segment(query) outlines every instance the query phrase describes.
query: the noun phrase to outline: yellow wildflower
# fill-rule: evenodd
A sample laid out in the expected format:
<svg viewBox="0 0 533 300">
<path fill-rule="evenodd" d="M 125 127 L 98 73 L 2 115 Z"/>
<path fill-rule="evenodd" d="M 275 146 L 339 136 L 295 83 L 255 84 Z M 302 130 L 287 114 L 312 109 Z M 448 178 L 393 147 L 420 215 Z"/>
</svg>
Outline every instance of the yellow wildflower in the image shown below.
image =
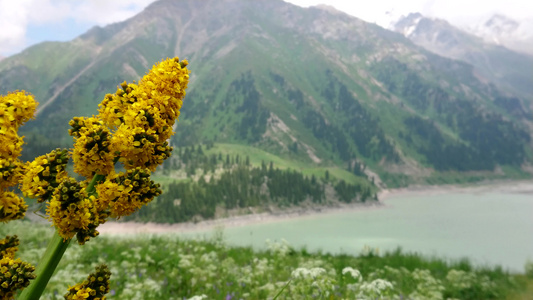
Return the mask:
<svg viewBox="0 0 533 300">
<path fill-rule="evenodd" d="M 99 114 L 109 127 L 117 127 L 124 122 L 131 127 L 135 127 L 134 121 L 136 116 L 143 110 L 151 114 L 154 120 L 161 119 L 165 125 L 151 125 L 152 129 L 158 132 L 161 131 L 153 126 L 165 126 L 172 127 L 175 121 L 178 117 L 189 79 L 189 72 L 186 67 L 189 63 L 185 60 L 180 62 L 178 57 L 170 59 L 167 59 L 157 64 L 143 77 L 138 85 L 124 82 L 114 95 L 107 95 L 99 106 Z M 133 119 L 127 120 L 125 118 L 127 111 L 131 109 L 136 112 Z M 140 117 L 145 116 L 141 112 Z"/>
<path fill-rule="evenodd" d="M 167 140 L 173 133 L 172 126 L 167 124 L 158 108 L 152 105 L 151 106 L 147 100 L 141 100 L 129 106 L 129 109 L 124 112 L 124 124 L 130 127 L 134 128 L 138 127 L 143 129 L 146 131 L 152 131 L 157 134 L 160 140 Z"/>
<path fill-rule="evenodd" d="M 153 171 L 167 158 L 171 155 L 172 148 L 168 144 L 166 141 L 160 142 L 158 135 L 152 130 L 145 131 L 145 130 L 139 127 L 135 127 L 131 128 L 125 125 L 121 125 L 113 135 L 111 139 L 111 149 L 116 152 L 120 153 L 120 157 L 119 161 L 123 163 L 126 169 L 130 169 L 138 167 L 147 168 Z"/>
<path fill-rule="evenodd" d="M 69 294 L 65 295 L 65 299 L 79 300 L 80 299 L 88 299 L 90 295 L 90 292 L 94 290 L 84 287 L 80 284 L 73 287 L 69 287 Z"/>
<path fill-rule="evenodd" d="M 109 138 L 109 129 L 104 125 L 102 121 L 95 117 L 90 118 L 74 118 L 69 124 L 74 128 L 68 131 L 75 139 L 74 149 L 72 154 L 74 163 L 74 171 L 79 174 L 90 179 L 94 174 L 105 175 L 109 174 L 114 168 L 114 163 L 115 154 L 109 148 L 110 143 Z"/>
<path fill-rule="evenodd" d="M 179 111 L 182 105 L 182 101 L 185 95 L 185 91 L 187 87 L 189 79 L 189 72 L 186 67 L 188 64 L 187 60 L 179 61 L 178 57 L 171 59 L 167 59 L 155 65 L 141 80 L 139 84 L 139 94 L 146 95 L 149 105 L 155 107 L 160 111 L 162 118 L 166 121 L 167 125 L 172 126 L 179 116 Z"/>
<path fill-rule="evenodd" d="M 108 203 L 112 217 L 120 217 L 129 215 L 148 203 L 161 193 L 159 184 L 155 184 L 150 178 L 150 174 L 149 169 L 135 168 L 108 178 L 103 182 L 96 186 L 97 193 L 102 202 Z"/>
<path fill-rule="evenodd" d="M 2 158 L 9 159 L 7 158 L 15 159 L 20 156 L 22 149 L 23 142 L 23 138 L 18 136 L 16 129 L 12 127 L 0 127 L 0 155 Z"/>
<path fill-rule="evenodd" d="M 95 208 L 92 201 L 88 196 L 84 186 L 80 185 L 73 177 L 61 182 L 55 190 L 49 202 L 47 209 L 47 215 L 57 229 L 59 235 L 65 239 L 71 239 L 77 232 L 84 230 L 90 230 L 89 226 L 97 215 Z"/>
<path fill-rule="evenodd" d="M 13 127 L 16 129 L 25 122 L 29 120 L 34 117 L 34 112 L 38 104 L 34 99 L 34 96 L 23 91 L 17 91 L 9 93 L 5 96 L 0 96 L 0 127 Z"/>
<path fill-rule="evenodd" d="M 19 240 L 17 236 L 15 235 L 13 236 L 6 236 L 6 238 L 0 240 L 0 259 L 6 257 L 13 259 L 15 255 L 16 251 L 18 251 Z"/>
<path fill-rule="evenodd" d="M 6 189 L 9 187 L 14 186 L 18 183 L 22 175 L 22 164 L 20 160 L 11 158 L 5 159 L 0 157 L 0 190 Z"/>
<path fill-rule="evenodd" d="M 95 272 L 91 273 L 86 280 L 71 287 L 69 287 L 68 291 L 64 296 L 66 300 L 88 299 L 93 300 L 105 300 L 106 298 L 105 294 L 106 294 L 110 291 L 109 282 L 111 273 L 106 265 L 100 265 L 95 268 Z"/>
<path fill-rule="evenodd" d="M 117 90 L 115 94 L 107 94 L 104 99 L 99 105 L 99 115 L 106 125 L 111 128 L 115 128 L 119 126 L 124 123 L 124 115 L 125 111 L 129 109 L 132 104 L 137 102 L 137 92 L 136 94 L 137 85 L 133 83 L 128 84 L 127 82 L 123 82 Z"/>
<path fill-rule="evenodd" d="M 105 223 L 110 215 L 109 210 L 108 203 L 105 202 L 93 195 L 92 195 L 87 199 L 91 204 L 93 209 L 91 211 L 91 215 L 89 219 L 89 223 L 86 228 L 82 228 L 77 231 L 76 236 L 78 244 L 82 245 L 90 239 L 99 235 L 99 232 L 96 230 L 99 225 Z"/>
<path fill-rule="evenodd" d="M 68 155 L 68 151 L 64 149 L 56 149 L 47 154 L 35 158 L 32 162 L 27 164 L 20 184 L 20 188 L 24 195 L 31 198 L 37 198 L 40 203 L 49 199 L 57 186 L 63 181 L 68 178 L 68 176 L 65 170 L 69 158 Z"/>
<path fill-rule="evenodd" d="M 13 299 L 14 296 L 17 290 L 23 289 L 29 285 L 29 281 L 35 278 L 35 273 L 34 275 L 35 268 L 31 265 L 18 259 L 15 260 L 9 257 L 3 257 L 0 261 L 0 299 Z"/>
<path fill-rule="evenodd" d="M 178 117 L 189 79 L 189 72 L 186 67 L 188 63 L 184 60 L 180 62 L 177 57 L 172 59 L 167 59 L 155 65 L 141 80 L 138 84 L 122 83 L 115 94 L 108 94 L 99 105 L 99 116 L 107 126 L 116 130 L 112 135 L 110 148 L 112 153 L 119 153 L 120 160 L 127 170 L 138 167 L 148 168 L 152 171 L 166 159 L 170 156 L 171 149 L 166 142 L 173 133 L 172 126 Z"/>
<path fill-rule="evenodd" d="M 25 203 L 24 200 L 14 193 L 10 191 L 0 191 L 0 222 L 5 222 L 17 219 L 23 218 L 28 207 Z"/>
</svg>

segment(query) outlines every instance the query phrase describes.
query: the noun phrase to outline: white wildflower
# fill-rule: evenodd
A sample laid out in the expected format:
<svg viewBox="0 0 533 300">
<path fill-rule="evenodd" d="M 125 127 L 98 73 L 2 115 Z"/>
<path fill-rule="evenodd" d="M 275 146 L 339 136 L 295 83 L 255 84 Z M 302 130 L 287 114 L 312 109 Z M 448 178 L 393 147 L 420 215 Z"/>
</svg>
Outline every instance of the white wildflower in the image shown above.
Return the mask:
<svg viewBox="0 0 533 300">
<path fill-rule="evenodd" d="M 204 294 L 200 295 L 196 295 L 188 299 L 189 300 L 201 300 L 209 298 Z"/>
<path fill-rule="evenodd" d="M 363 279 L 361 274 L 359 271 L 359 270 L 351 268 L 352 267 L 345 267 L 342 271 L 342 273 L 343 275 L 348 274 L 352 275 L 350 276 L 358 281 L 362 281 L 362 279 Z"/>
<path fill-rule="evenodd" d="M 296 268 L 291 274 L 292 277 L 297 279 L 298 278 L 302 278 L 304 279 L 309 278 L 314 279 L 321 275 L 321 274 L 326 273 L 326 270 L 322 268 L 313 268 L 309 269 L 305 268 Z"/>
</svg>

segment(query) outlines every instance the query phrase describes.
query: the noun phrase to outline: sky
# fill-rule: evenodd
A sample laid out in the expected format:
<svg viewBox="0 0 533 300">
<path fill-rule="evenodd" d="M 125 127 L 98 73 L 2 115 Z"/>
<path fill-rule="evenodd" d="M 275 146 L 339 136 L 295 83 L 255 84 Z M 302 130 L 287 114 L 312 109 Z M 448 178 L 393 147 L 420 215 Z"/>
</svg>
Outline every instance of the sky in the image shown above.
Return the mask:
<svg viewBox="0 0 533 300">
<path fill-rule="evenodd" d="M 0 57 L 13 55 L 34 44 L 44 41 L 69 41 L 82 34 L 94 26 L 104 26 L 108 24 L 125 20 L 140 12 L 155 0 L 80 0 L 76 1 L 66 0 L 0 0 Z M 412 12 L 419 12 L 428 17 L 445 19 L 458 26 L 467 26 L 496 13 L 502 14 L 517 20 L 533 19 L 533 1 L 529 0 L 372 0 L 368 1 L 356 0 L 285 0 L 289 2 L 304 7 L 321 4 L 327 4 L 356 17 L 385 27 L 390 24 L 391 18 L 397 18 Z"/>
</svg>

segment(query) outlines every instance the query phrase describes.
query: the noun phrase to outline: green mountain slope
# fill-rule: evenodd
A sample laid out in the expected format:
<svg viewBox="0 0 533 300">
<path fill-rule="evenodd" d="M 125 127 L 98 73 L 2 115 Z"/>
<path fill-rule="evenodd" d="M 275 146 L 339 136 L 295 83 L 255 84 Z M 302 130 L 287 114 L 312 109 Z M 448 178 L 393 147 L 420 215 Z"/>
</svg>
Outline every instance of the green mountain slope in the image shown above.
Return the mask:
<svg viewBox="0 0 533 300">
<path fill-rule="evenodd" d="M 93 114 L 106 93 L 112 93 L 123 80 L 138 80 L 151 65 L 163 58 L 177 55 L 190 61 L 191 82 L 172 144 L 181 146 L 210 142 L 253 146 L 284 158 L 324 167 L 335 165 L 352 170 L 356 167 L 370 174 L 377 173 L 389 179 L 405 175 L 423 177 L 433 172 L 468 171 L 493 172 L 507 166 L 516 170 L 531 163 L 531 112 L 518 97 L 500 93 L 494 86 L 480 81 L 470 65 L 434 55 L 416 46 L 401 35 L 327 8 L 302 8 L 279 1 L 226 0 L 222 1 L 160 0 L 127 21 L 102 28 L 95 28 L 71 42 L 41 44 L 0 62 L 0 92 L 23 88 L 35 94 L 42 104 L 37 119 L 24 128 L 28 140 L 35 141 L 37 152 L 68 141 L 67 123 L 73 116 Z"/>
</svg>

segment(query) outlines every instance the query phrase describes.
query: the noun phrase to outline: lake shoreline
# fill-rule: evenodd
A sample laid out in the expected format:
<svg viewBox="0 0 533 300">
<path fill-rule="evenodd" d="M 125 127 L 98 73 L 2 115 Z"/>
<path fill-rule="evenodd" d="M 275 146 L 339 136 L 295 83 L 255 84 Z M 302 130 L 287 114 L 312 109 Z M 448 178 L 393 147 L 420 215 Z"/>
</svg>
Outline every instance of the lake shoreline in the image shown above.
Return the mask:
<svg viewBox="0 0 533 300">
<path fill-rule="evenodd" d="M 378 209 L 384 205 L 380 202 L 373 201 L 365 203 L 339 204 L 335 206 L 303 207 L 290 208 L 286 210 L 281 210 L 274 212 L 268 212 L 247 214 L 197 222 L 173 223 L 175 224 L 149 222 L 145 223 L 128 221 L 126 222 L 106 222 L 98 227 L 98 231 L 102 234 L 106 235 L 131 234 L 148 234 L 181 233 L 213 230 L 217 228 L 236 227 L 241 227 L 253 224 L 260 224 L 283 221 L 298 218 L 314 217 L 318 215 L 332 214 L 350 211 L 356 211 Z"/>
<path fill-rule="evenodd" d="M 379 192 L 378 197 L 380 201 L 383 201 L 390 197 L 405 196 L 426 196 L 450 193 L 480 193 L 497 192 L 524 193 L 533 194 L 533 180 L 496 180 L 494 181 L 484 181 L 469 185 L 438 185 L 434 186 L 418 185 L 410 186 L 405 188 L 401 188 L 385 190 Z"/>
<path fill-rule="evenodd" d="M 307 207 L 297 207 L 273 212 L 253 213 L 197 222 L 190 222 L 170 224 L 147 222 L 149 223 L 131 222 L 108 222 L 99 226 L 98 231 L 103 235 L 160 234 L 182 233 L 214 230 L 215 228 L 240 227 L 255 224 L 278 222 L 298 218 L 308 218 L 328 214 L 342 213 L 385 208 L 395 197 L 416 196 L 425 196 L 449 193 L 479 193 L 500 192 L 523 193 L 533 194 L 533 181 L 529 180 L 515 181 L 508 181 L 499 181 L 483 182 L 473 185 L 412 186 L 405 188 L 383 190 L 378 193 L 379 202 L 371 201 L 364 203 L 359 202 L 350 204 L 337 204 L 333 206 Z"/>
</svg>

